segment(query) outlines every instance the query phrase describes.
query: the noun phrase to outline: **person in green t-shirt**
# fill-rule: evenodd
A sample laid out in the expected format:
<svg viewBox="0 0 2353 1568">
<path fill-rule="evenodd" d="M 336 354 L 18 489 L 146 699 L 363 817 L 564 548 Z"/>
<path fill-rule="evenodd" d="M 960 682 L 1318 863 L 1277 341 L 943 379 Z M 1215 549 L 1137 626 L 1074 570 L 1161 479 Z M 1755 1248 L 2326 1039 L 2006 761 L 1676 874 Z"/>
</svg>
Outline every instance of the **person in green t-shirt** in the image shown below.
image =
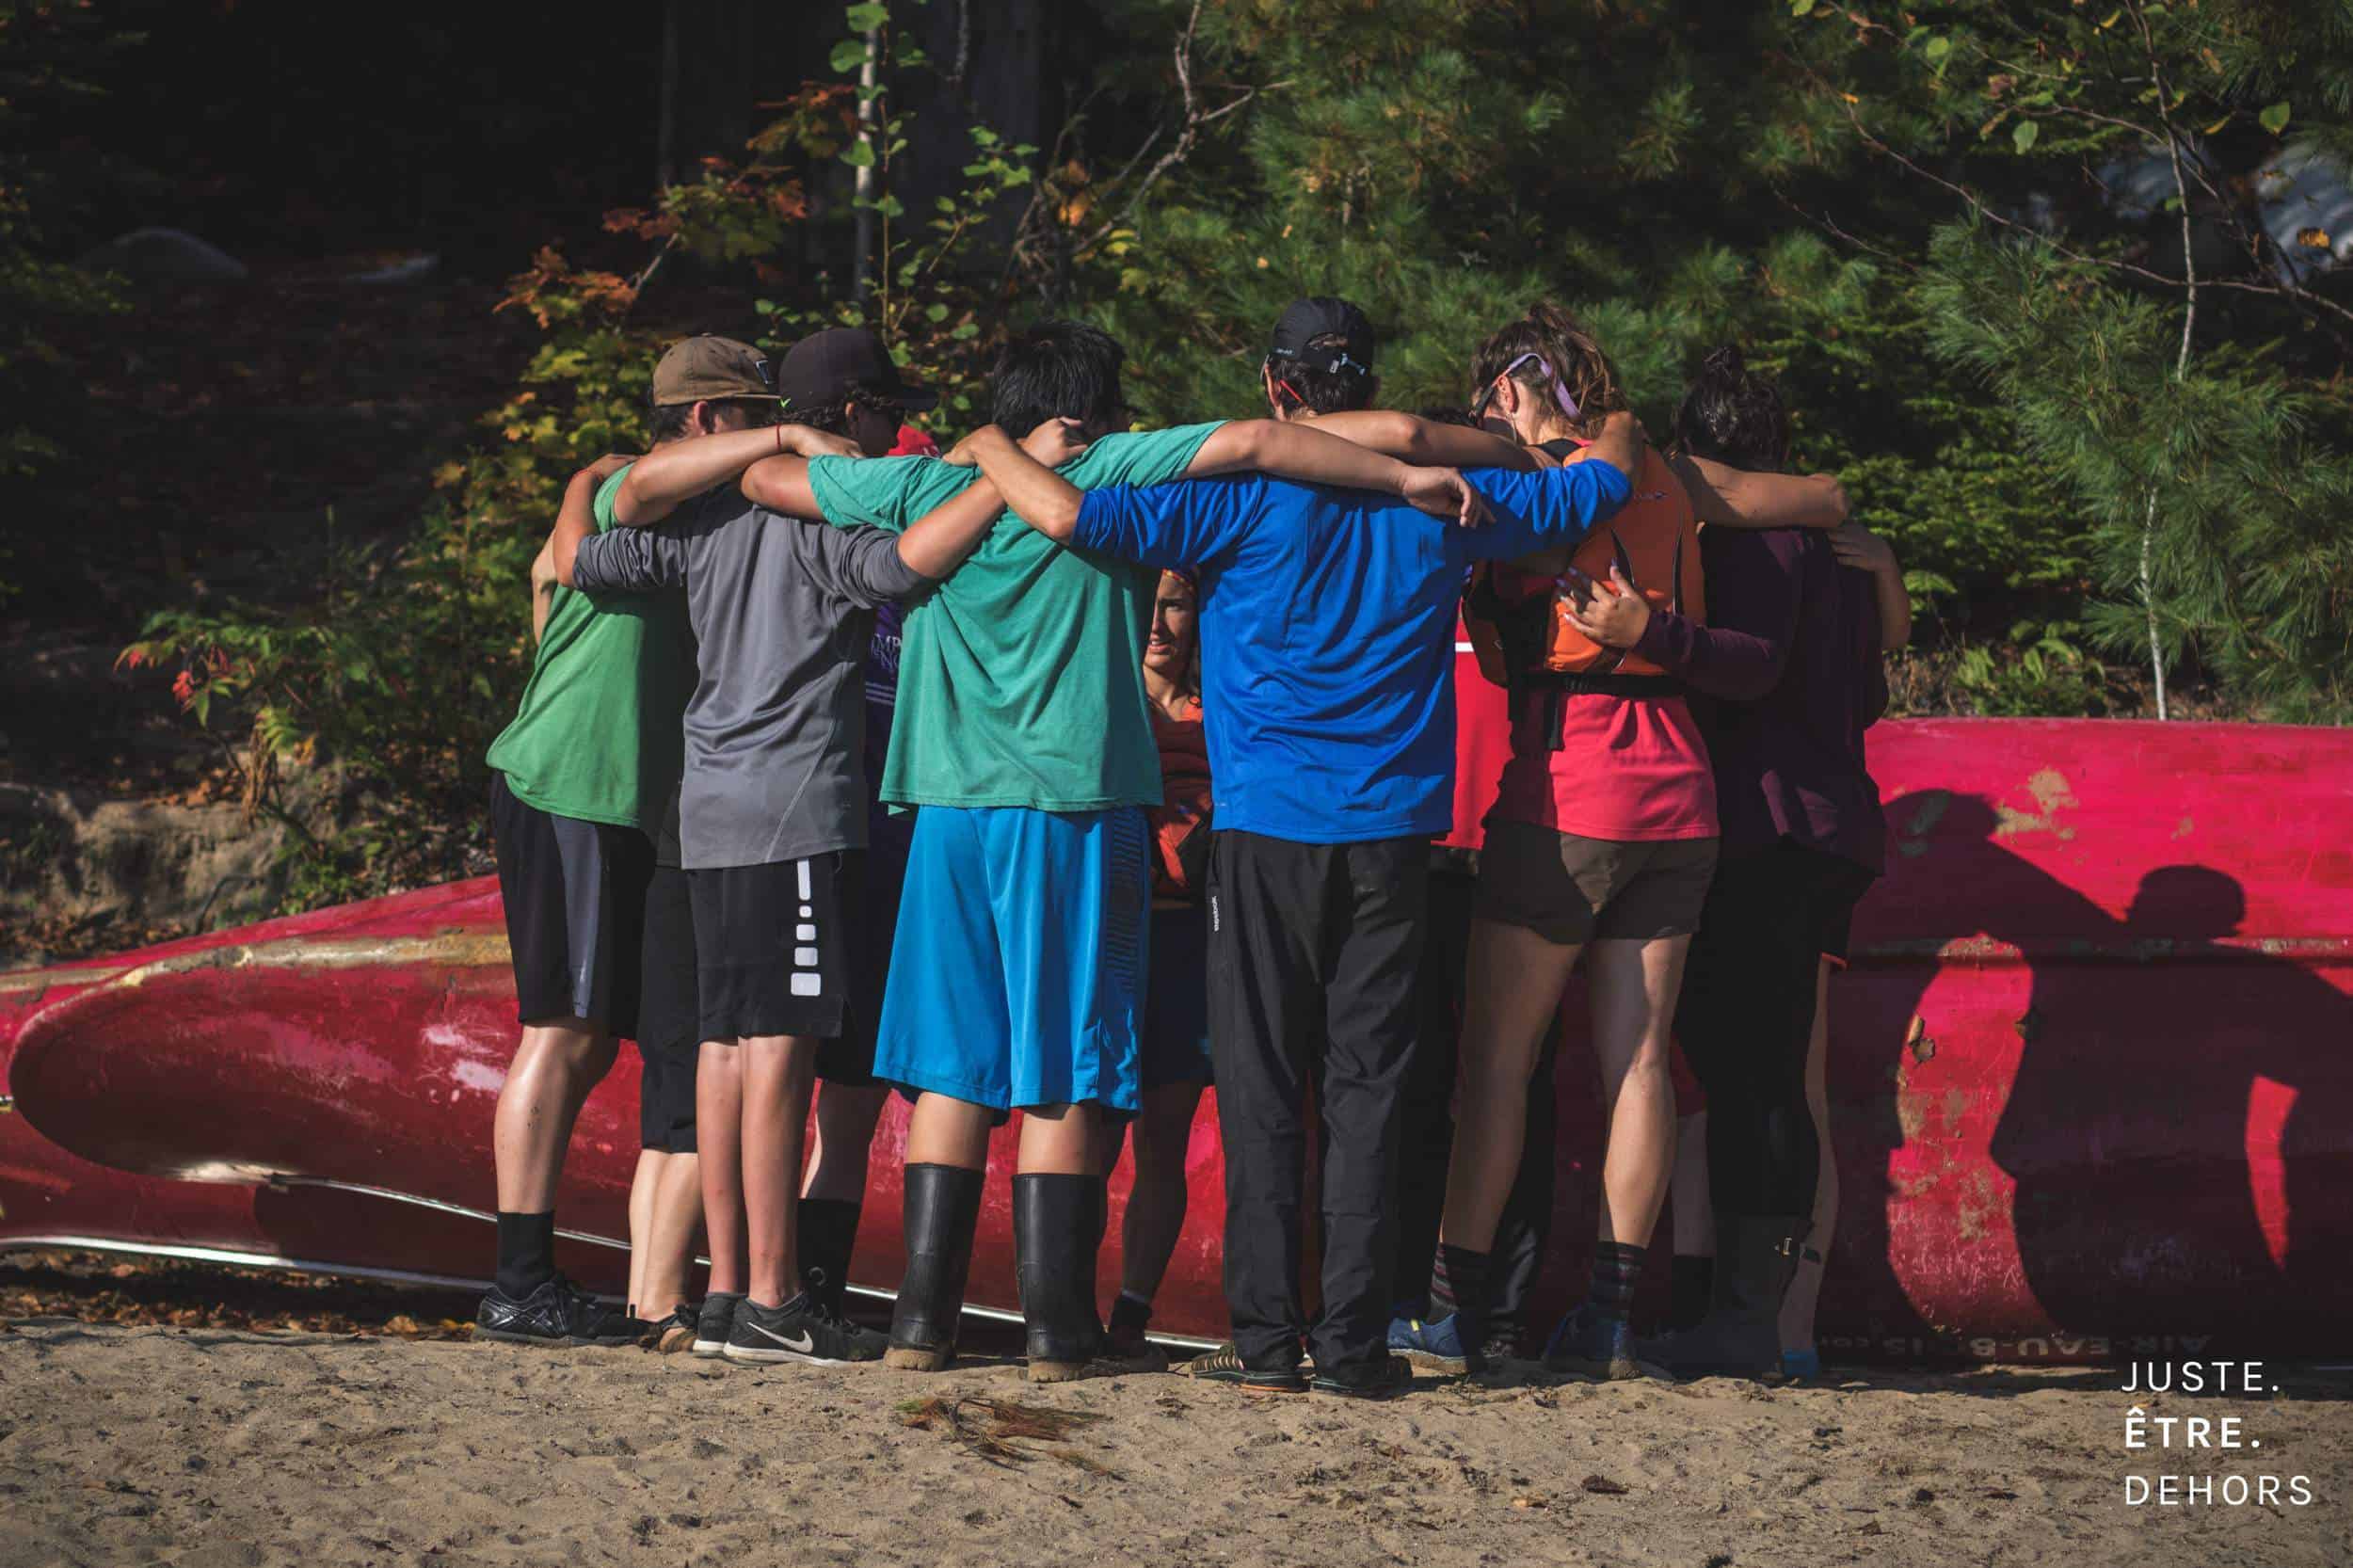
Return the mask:
<svg viewBox="0 0 2353 1568">
<path fill-rule="evenodd" d="M 616 1342 L 647 1331 L 636 1310 L 665 1314 L 681 1304 L 699 1195 L 693 1147 L 692 1054 L 698 1039 L 691 928 L 682 898 L 663 896 L 678 871 L 676 796 L 682 761 L 681 718 L 696 678 L 694 653 L 681 597 L 584 594 L 556 585 L 545 555 L 533 570 L 536 658 L 515 718 L 490 746 L 492 827 L 522 1032 L 496 1109 L 498 1273 L 477 1314 L 484 1337 L 551 1343 Z M 582 1102 L 613 1064 L 617 1037 L 638 1039 L 648 1070 L 642 1099 L 642 1154 L 633 1192 L 632 1311 L 614 1314 L 566 1278 L 553 1264 L 554 1204 L 567 1146 Z M 654 444 L 773 422 L 776 402 L 766 360 L 745 344 L 701 336 L 670 348 L 653 374 Z M 564 501 L 568 517 L 589 512 L 598 531 L 613 527 L 615 500 L 630 459 L 613 456 L 574 475 Z"/>
<path fill-rule="evenodd" d="M 1105 1202 L 1099 1158 L 1110 1118 L 1137 1107 L 1139 1016 L 1149 901 L 1148 808 L 1160 802 L 1160 778 L 1141 673 L 1155 573 L 1062 548 L 1005 516 L 956 575 L 913 600 L 904 622 L 898 708 L 880 795 L 918 812 L 875 1060 L 875 1075 L 916 1096 L 904 1172 L 908 1260 L 886 1359 L 895 1366 L 936 1369 L 951 1361 L 992 1124 L 1023 1109 L 1014 1202 L 1032 1380 L 1053 1381 L 1127 1367 L 1104 1358 L 1093 1288 Z M 994 423 L 1020 434 L 1067 420 L 1085 448 L 1058 466 L 1080 488 L 1255 470 L 1338 487 L 1397 490 L 1400 464 L 1341 440 L 1272 421 L 1211 423 L 1150 433 L 1122 433 L 1121 349 L 1102 331 L 1075 323 L 1046 323 L 1013 337 L 991 378 Z M 776 512 L 899 531 L 959 495 L 980 476 L 953 453 L 949 458 L 768 459 L 745 472 L 744 493 Z"/>
</svg>

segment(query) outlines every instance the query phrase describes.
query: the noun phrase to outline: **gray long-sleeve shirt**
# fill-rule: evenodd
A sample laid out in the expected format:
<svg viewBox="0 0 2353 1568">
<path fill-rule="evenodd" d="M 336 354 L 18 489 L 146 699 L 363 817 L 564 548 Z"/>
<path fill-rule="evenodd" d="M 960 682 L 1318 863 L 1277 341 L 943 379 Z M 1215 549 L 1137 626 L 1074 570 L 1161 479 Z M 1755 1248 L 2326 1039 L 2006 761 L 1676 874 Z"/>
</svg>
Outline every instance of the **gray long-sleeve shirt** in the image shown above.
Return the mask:
<svg viewBox="0 0 2353 1568">
<path fill-rule="evenodd" d="M 684 716 L 685 771 L 679 799 L 682 864 L 689 870 L 770 864 L 867 844 L 868 824 L 862 670 L 875 606 L 930 584 L 898 557 L 897 536 L 872 528 L 840 529 L 770 514 L 726 486 L 689 502 L 658 529 L 616 527 L 584 540 L 577 553 L 573 585 L 593 592 L 645 592 L 683 584 L 697 645 L 698 682 Z"/>
</svg>

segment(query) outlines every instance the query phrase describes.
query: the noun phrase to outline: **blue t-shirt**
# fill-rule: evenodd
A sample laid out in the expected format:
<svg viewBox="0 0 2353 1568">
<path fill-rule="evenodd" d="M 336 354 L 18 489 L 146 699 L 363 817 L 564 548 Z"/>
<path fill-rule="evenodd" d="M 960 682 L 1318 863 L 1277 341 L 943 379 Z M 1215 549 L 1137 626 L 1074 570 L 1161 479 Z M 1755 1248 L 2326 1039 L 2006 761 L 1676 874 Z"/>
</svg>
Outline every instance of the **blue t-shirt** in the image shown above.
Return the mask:
<svg viewBox="0 0 2353 1568">
<path fill-rule="evenodd" d="M 1198 569 L 1203 686 L 1217 826 L 1311 843 L 1352 842 L 1449 831 L 1455 730 L 1452 688 L 1454 616 L 1466 562 L 1520 557 L 1545 547 L 1577 540 L 1628 499 L 1626 476 L 1599 461 L 1533 472 L 1481 470 L 1467 475 L 1496 516 L 1488 527 L 1464 530 L 1388 497 L 1244 475 L 1088 492 L 1071 544 L 1160 567 Z"/>
</svg>

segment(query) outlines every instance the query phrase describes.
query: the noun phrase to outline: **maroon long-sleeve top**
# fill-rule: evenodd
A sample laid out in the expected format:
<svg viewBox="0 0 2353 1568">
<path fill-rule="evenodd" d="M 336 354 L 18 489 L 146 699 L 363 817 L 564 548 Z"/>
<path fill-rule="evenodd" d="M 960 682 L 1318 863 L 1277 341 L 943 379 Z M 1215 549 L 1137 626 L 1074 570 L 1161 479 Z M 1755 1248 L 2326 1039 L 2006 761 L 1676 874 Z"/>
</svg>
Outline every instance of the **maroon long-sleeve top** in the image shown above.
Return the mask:
<svg viewBox="0 0 2353 1568">
<path fill-rule="evenodd" d="M 1740 530 L 1717 527 L 1702 535 L 1709 617 L 1705 625 L 1669 612 L 1655 612 L 1634 651 L 1679 678 L 1703 699 L 1696 703 L 1715 774 L 1723 853 L 1729 856 L 1769 847 L 1783 839 L 1856 862 L 1876 874 L 1884 871 L 1884 821 L 1865 762 L 1865 730 L 1883 713 L 1887 701 L 1876 605 L 1868 572 L 1840 567 L 1824 534 L 1799 529 Z"/>
</svg>

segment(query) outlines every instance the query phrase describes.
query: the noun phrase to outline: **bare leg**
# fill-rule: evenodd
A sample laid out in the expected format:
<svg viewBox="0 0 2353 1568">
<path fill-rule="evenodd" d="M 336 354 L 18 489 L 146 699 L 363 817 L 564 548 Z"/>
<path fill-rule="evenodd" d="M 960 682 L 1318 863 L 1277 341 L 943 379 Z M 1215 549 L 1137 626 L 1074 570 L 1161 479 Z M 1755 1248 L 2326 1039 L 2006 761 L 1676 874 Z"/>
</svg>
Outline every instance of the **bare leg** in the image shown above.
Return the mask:
<svg viewBox="0 0 2353 1568">
<path fill-rule="evenodd" d="M 867 1190 L 870 1150 L 874 1130 L 891 1091 L 884 1085 L 856 1086 L 827 1081 L 817 1094 L 816 1147 L 812 1150 L 801 1196 L 809 1199 L 862 1203 Z"/>
<path fill-rule="evenodd" d="M 905 1164 L 937 1164 L 970 1170 L 985 1170 L 993 1113 L 989 1108 L 927 1091 L 920 1095 L 911 1113 L 904 1160 Z"/>
<path fill-rule="evenodd" d="M 1828 988 L 1833 967 L 1826 958 L 1819 966 L 1814 1025 L 1809 1043 L 1805 1075 L 1806 1096 L 1821 1150 L 1811 1225 L 1805 1241 L 1823 1261 L 1801 1256 L 1780 1313 L 1781 1342 L 1785 1350 L 1804 1351 L 1814 1349 L 1816 1311 L 1835 1224 L 1839 1189 L 1829 1123 L 1826 1082 L 1828 1036 Z"/>
<path fill-rule="evenodd" d="M 643 1258 L 636 1298 L 638 1315 L 650 1319 L 664 1318 L 688 1300 L 687 1283 L 693 1257 L 693 1245 L 702 1208 L 698 1155 L 681 1151 L 665 1155 L 654 1193 L 648 1229 L 632 1235 L 632 1264 Z"/>
<path fill-rule="evenodd" d="M 1646 1247 L 1665 1196 L 1673 1160 L 1675 1126 L 1673 1086 L 1666 1061 L 1673 1012 L 1689 936 L 1684 936 L 1641 942 L 1615 940 L 1595 942 L 1589 972 L 1593 990 L 1593 1030 L 1609 1127 L 1599 1240 Z"/>
<path fill-rule="evenodd" d="M 648 1241 L 652 1226 L 655 1198 L 668 1156 L 665 1150 L 641 1149 L 633 1173 L 627 1208 L 630 1243 L 630 1264 L 626 1301 L 632 1313 L 640 1317 L 648 1316 L 643 1309 L 647 1300 L 643 1288 Z"/>
<path fill-rule="evenodd" d="M 1096 1175 L 1102 1170 L 1101 1146 L 1107 1139 L 1104 1129 L 1106 1120 L 1099 1106 L 1091 1103 L 1023 1109 L 1016 1168 L 1020 1174 Z"/>
<path fill-rule="evenodd" d="M 1468 948 L 1456 1127 L 1449 1164 L 1441 1240 L 1477 1253 L 1490 1250 L 1499 1215 L 1516 1178 L 1523 1151 L 1528 1089 L 1579 948 L 1556 944 L 1523 927 L 1488 920 L 1473 921 Z"/>
<path fill-rule="evenodd" d="M 700 1044 L 696 1074 L 697 1162 L 707 1243 L 712 1262 L 709 1289 L 713 1294 L 740 1294 L 745 1289 L 746 1272 L 741 1129 L 743 1112 L 743 1061 L 741 1051 L 730 1043 L 705 1041 Z"/>
<path fill-rule="evenodd" d="M 493 1143 L 498 1208 L 505 1212 L 541 1214 L 553 1210 L 563 1162 L 581 1105 L 616 1061 L 616 1042 L 578 1018 L 526 1024 L 496 1107 Z"/>
<path fill-rule="evenodd" d="M 1186 1163 L 1193 1126 L 1203 1089 L 1200 1081 L 1160 1085 L 1144 1096 L 1141 1112 L 1133 1122 L 1134 1176 L 1125 1212 L 1122 1240 L 1122 1290 L 1146 1303 L 1153 1299 L 1182 1233 L 1188 1207 Z"/>
<path fill-rule="evenodd" d="M 1680 1119 L 1676 1128 L 1672 1184 L 1673 1248 L 1675 1256 L 1712 1257 L 1715 1251 L 1712 1205 L 1709 1194 L 1705 1138 L 1706 1113 L 1704 1110 Z"/>
<path fill-rule="evenodd" d="M 818 1040 L 810 1036 L 745 1036 L 739 1047 L 743 1054 L 742 1167 L 749 1270 L 748 1297 L 757 1305 L 776 1307 L 800 1291 L 795 1252 L 798 1186 Z"/>
</svg>

